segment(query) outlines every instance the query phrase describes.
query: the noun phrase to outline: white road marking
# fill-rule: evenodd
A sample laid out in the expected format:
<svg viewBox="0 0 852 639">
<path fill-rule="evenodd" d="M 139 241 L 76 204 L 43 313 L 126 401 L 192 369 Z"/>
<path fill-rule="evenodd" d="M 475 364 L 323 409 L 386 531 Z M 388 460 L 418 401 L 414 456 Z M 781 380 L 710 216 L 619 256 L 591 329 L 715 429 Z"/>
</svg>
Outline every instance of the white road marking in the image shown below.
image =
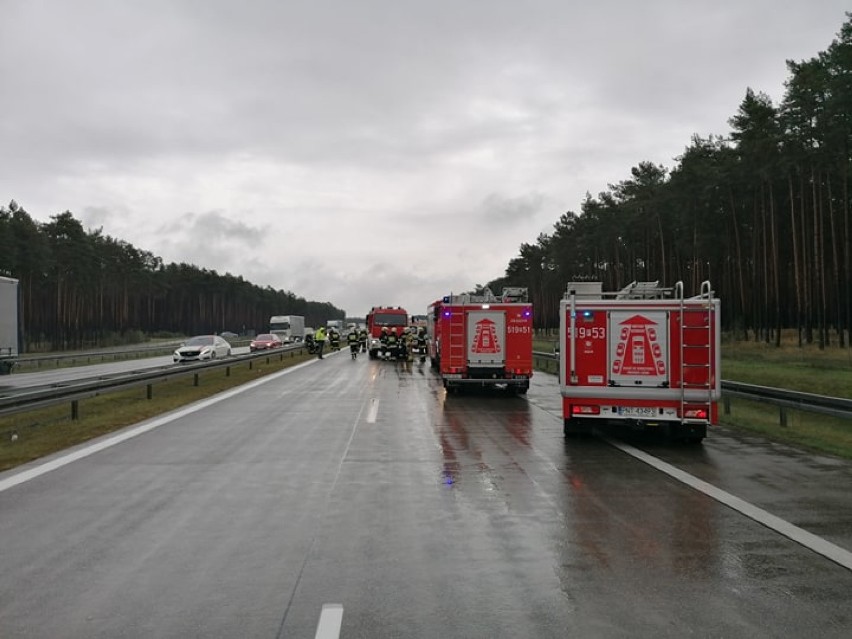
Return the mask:
<svg viewBox="0 0 852 639">
<path fill-rule="evenodd" d="M 377 418 L 378 411 L 380 400 L 377 398 L 371 398 L 370 405 L 366 419 L 367 423 L 375 423 Z"/>
<path fill-rule="evenodd" d="M 743 514 L 753 520 L 787 537 L 793 541 L 821 555 L 843 567 L 852 570 L 852 553 L 743 500 L 632 446 L 608 439 L 608 443 L 624 452 L 683 483 L 703 493 L 721 503 Z"/>
<path fill-rule="evenodd" d="M 176 420 L 246 391 L 296 371 L 303 367 L 314 364 L 317 360 L 311 360 L 262 378 L 198 402 L 162 417 L 145 422 L 140 425 L 77 450 L 4 479 L 0 480 L 0 493 L 13 487 L 31 480 L 78 460 L 84 458 Z"/>
<path fill-rule="evenodd" d="M 338 639 L 342 623 L 343 607 L 341 604 L 324 604 L 320 616 L 315 636 L 315 639 Z"/>
</svg>

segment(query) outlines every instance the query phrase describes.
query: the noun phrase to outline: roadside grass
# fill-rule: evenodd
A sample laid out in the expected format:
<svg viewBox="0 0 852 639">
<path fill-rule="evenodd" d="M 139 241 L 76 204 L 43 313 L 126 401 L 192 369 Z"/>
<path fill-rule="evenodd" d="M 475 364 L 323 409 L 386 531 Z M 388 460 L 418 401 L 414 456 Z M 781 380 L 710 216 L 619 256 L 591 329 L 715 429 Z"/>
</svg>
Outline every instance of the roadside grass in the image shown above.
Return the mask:
<svg viewBox="0 0 852 639">
<path fill-rule="evenodd" d="M 199 373 L 199 385 L 195 387 L 193 375 L 188 375 L 153 385 L 153 399 L 147 400 L 145 386 L 80 400 L 79 405 L 79 419 L 71 420 L 70 402 L 47 408 L 20 413 L 0 418 L 0 472 L 76 445 L 211 396 L 221 392 L 252 381 L 313 358 L 307 354 L 295 354 L 291 357 L 259 359 L 252 360 L 251 369 L 247 361 L 230 367 L 230 376 L 221 368 Z"/>
<path fill-rule="evenodd" d="M 852 420 L 836 418 L 816 413 L 786 409 L 786 425 L 782 426 L 780 422 L 779 409 L 770 405 L 739 398 L 730 398 L 730 414 L 725 414 L 720 406 L 720 424 L 734 431 L 758 434 L 772 441 L 791 445 L 817 452 L 825 453 L 846 459 L 852 459 Z"/>
<path fill-rule="evenodd" d="M 814 344 L 798 346 L 795 333 L 791 331 L 782 333 L 782 343 L 780 347 L 762 342 L 724 340 L 722 346 L 722 379 L 752 384 L 844 398 L 852 398 L 852 349 L 831 346 L 821 350 Z M 730 398 L 731 414 L 726 414 L 720 409 L 720 423 L 734 430 L 760 434 L 768 439 L 852 460 L 852 419 L 842 419 L 811 412 L 786 409 L 786 427 L 780 424 L 780 409 L 775 406 L 739 398 Z"/>
<path fill-rule="evenodd" d="M 852 348 L 841 348 L 834 346 L 820 350 L 815 344 L 798 347 L 790 336 L 779 348 L 762 342 L 724 341 L 722 345 L 722 375 L 724 379 L 734 381 L 838 397 L 852 397 Z"/>
</svg>

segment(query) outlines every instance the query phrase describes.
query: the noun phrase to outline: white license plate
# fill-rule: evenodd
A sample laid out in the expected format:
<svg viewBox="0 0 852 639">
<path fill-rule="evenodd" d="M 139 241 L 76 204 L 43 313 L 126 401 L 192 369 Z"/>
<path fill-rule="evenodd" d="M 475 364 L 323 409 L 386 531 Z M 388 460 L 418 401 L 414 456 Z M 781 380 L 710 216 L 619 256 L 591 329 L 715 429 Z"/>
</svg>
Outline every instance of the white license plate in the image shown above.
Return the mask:
<svg viewBox="0 0 852 639">
<path fill-rule="evenodd" d="M 618 407 L 618 414 L 620 417 L 641 418 L 652 418 L 658 416 L 658 409 L 654 407 Z"/>
</svg>

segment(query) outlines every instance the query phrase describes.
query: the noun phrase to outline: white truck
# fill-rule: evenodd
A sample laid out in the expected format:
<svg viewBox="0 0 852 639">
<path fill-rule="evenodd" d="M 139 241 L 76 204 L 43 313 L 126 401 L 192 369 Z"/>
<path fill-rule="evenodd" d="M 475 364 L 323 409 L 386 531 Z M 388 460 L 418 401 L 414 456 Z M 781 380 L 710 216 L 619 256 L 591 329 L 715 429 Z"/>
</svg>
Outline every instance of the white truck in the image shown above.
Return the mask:
<svg viewBox="0 0 852 639">
<path fill-rule="evenodd" d="M 304 341 L 305 337 L 305 320 L 304 316 L 287 315 L 282 316 L 272 316 L 269 323 L 270 325 L 269 332 L 278 335 L 281 339 L 283 343 L 291 343 Z"/>
<path fill-rule="evenodd" d="M 642 429 L 658 429 L 677 439 L 699 442 L 706 436 L 707 427 L 718 423 L 718 402 L 721 396 L 720 300 L 716 298 L 709 282 L 702 283 L 700 293 L 693 297 L 685 297 L 683 284 L 679 282 L 672 288 L 661 287 L 658 282 L 635 282 L 619 291 L 603 292 L 601 282 L 571 282 L 560 306 L 560 386 L 563 403 L 564 435 L 568 436 L 619 423 Z"/>
<path fill-rule="evenodd" d="M 19 353 L 20 341 L 19 318 L 19 280 L 0 276 L 0 374 L 9 374 L 14 367 Z"/>
</svg>

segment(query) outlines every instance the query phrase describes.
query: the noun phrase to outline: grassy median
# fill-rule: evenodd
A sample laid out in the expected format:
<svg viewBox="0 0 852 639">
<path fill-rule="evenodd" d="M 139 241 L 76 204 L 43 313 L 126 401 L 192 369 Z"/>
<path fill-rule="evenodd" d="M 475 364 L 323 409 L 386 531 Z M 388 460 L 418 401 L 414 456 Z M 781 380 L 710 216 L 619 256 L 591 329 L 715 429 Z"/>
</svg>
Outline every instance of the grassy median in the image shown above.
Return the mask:
<svg viewBox="0 0 852 639">
<path fill-rule="evenodd" d="M 235 363 L 227 375 L 225 367 L 199 372 L 199 384 L 195 387 L 193 374 L 154 384 L 152 399 L 148 400 L 145 386 L 85 399 L 79 400 L 79 418 L 72 421 L 70 402 L 39 410 L 20 413 L 0 419 L 0 471 L 9 469 L 191 403 L 223 391 L 252 381 L 313 358 L 309 355 L 283 352 L 246 362 Z"/>
</svg>

